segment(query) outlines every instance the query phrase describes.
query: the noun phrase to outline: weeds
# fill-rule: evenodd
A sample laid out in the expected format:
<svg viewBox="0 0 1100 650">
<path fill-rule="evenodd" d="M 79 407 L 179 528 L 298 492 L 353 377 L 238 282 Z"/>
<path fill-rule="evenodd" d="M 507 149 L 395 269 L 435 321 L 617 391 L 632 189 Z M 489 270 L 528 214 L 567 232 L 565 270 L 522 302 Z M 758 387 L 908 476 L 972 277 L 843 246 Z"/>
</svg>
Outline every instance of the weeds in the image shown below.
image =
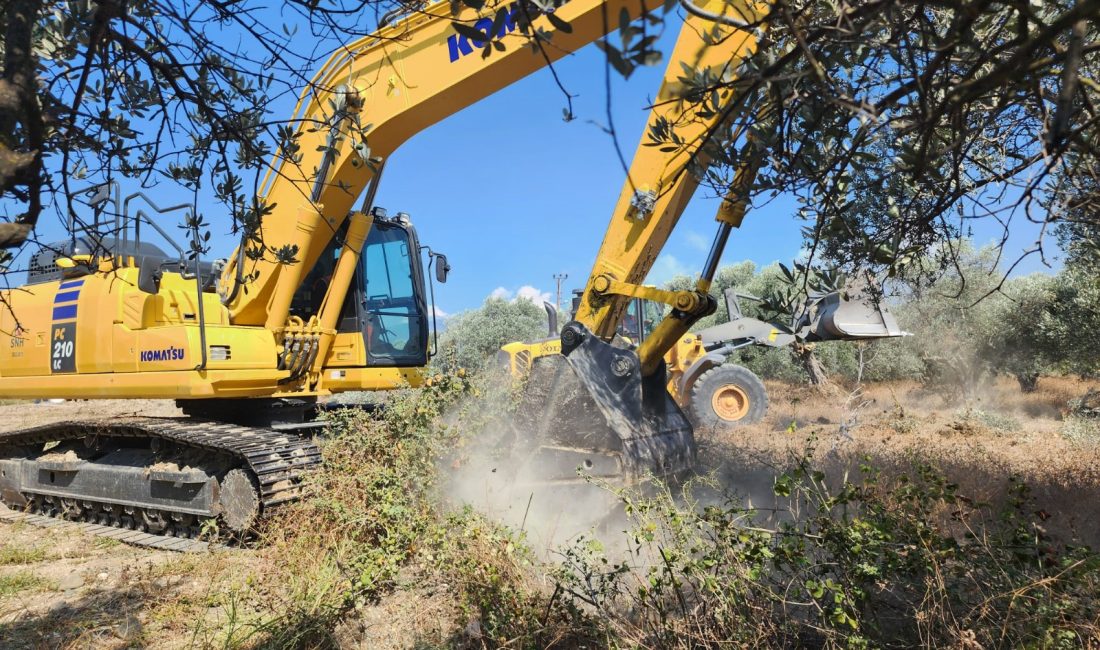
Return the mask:
<svg viewBox="0 0 1100 650">
<path fill-rule="evenodd" d="M 1065 415 L 1062 431 L 1063 435 L 1069 440 L 1084 446 L 1095 446 L 1100 445 L 1100 390 L 1090 389 L 1082 396 L 1068 401 L 1068 409 Z"/>
<path fill-rule="evenodd" d="M 350 409 L 329 413 L 328 437 L 322 443 L 324 466 L 309 486 L 311 497 L 288 508 L 269 525 L 265 538 L 282 565 L 278 578 L 286 586 L 275 615 L 259 627 L 266 647 L 295 647 L 329 638 L 340 619 L 354 608 L 374 602 L 397 585 L 399 574 L 419 551 L 444 537 L 440 516 L 434 507 L 435 462 L 453 435 L 435 425 L 445 409 L 470 390 L 469 384 L 462 378 L 439 376 L 426 389 L 401 391 L 387 399 L 385 408 L 370 412 Z"/>
<path fill-rule="evenodd" d="M 0 598 L 9 597 L 27 591 L 41 591 L 50 589 L 52 587 L 51 583 L 44 578 L 29 571 L 18 571 L 20 572 L 4 575 L 0 575 Z"/>
<path fill-rule="evenodd" d="M 46 560 L 48 556 L 44 548 L 26 548 L 19 546 L 9 544 L 0 548 L 0 566 L 32 564 Z"/>
<path fill-rule="evenodd" d="M 887 424 L 891 429 L 897 433 L 904 435 L 914 433 L 919 430 L 920 423 L 918 419 L 904 409 L 895 397 L 894 406 Z"/>
<path fill-rule="evenodd" d="M 986 431 L 998 434 L 1017 433 L 1022 428 L 1019 422 L 1014 417 L 971 407 L 967 407 L 957 413 L 955 419 L 949 424 L 949 428 L 964 435 L 975 435 Z"/>
<path fill-rule="evenodd" d="M 995 514 L 971 502 L 929 466 L 917 466 L 913 475 L 885 483 L 874 469 L 864 464 L 861 478 L 834 486 L 805 459 L 775 481 L 775 494 L 785 504 L 786 520 L 777 525 L 765 523 L 732 495 L 720 504 L 693 502 L 690 488 L 680 495 L 667 490 L 647 499 L 622 495 L 632 521 L 630 554 L 622 561 L 609 560 L 591 541 L 571 547 L 558 574 L 561 591 L 576 609 L 600 614 L 596 620 L 618 644 L 665 648 L 714 647 L 734 645 L 861 647 L 965 646 L 974 647 L 1074 647 L 1099 634 L 1100 558 L 1086 549 L 1056 549 L 1044 535 L 1021 484 L 1009 509 Z"/>
<path fill-rule="evenodd" d="M 112 538 L 100 537 L 96 537 L 93 543 L 96 549 L 106 550 L 121 546 L 122 542 Z"/>
<path fill-rule="evenodd" d="M 1090 447 L 1100 445 L 1100 419 L 1080 417 L 1081 416 L 1068 416 L 1064 421 L 1062 429 L 1063 436 L 1069 440 L 1080 445 Z"/>
</svg>

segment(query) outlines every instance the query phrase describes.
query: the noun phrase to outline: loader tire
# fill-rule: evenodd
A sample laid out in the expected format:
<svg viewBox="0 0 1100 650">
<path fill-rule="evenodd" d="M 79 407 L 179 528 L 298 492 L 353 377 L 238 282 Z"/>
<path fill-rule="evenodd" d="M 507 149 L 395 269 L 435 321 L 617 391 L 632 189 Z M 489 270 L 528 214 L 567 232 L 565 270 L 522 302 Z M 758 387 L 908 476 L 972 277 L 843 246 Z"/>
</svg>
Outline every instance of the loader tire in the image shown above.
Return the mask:
<svg viewBox="0 0 1100 650">
<path fill-rule="evenodd" d="M 758 376 L 746 368 L 730 364 L 713 366 L 698 377 L 691 389 L 688 411 L 694 425 L 703 428 L 723 428 L 758 423 L 766 414 L 768 407 L 768 398 L 765 386 Z"/>
</svg>

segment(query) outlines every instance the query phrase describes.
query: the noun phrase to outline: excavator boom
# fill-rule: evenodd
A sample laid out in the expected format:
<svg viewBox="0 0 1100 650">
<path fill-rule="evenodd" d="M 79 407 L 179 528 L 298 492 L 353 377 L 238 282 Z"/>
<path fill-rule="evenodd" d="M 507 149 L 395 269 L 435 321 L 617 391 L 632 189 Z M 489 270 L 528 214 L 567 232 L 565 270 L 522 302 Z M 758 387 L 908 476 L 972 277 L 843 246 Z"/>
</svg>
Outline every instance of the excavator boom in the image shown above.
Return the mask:
<svg viewBox="0 0 1100 650">
<path fill-rule="evenodd" d="M 623 13 L 632 20 L 662 5 L 656 0 L 571 0 L 554 10 L 555 21 L 568 23 L 569 31 L 558 29 L 531 1 L 489 2 L 480 11 L 464 5 L 444 0 L 433 4 L 342 49 L 327 62 L 302 96 L 292 124 L 296 129 L 295 150 L 305 152 L 324 151 L 330 154 L 321 165 L 307 158 L 297 162 L 284 154 L 271 168 L 261 201 L 272 212 L 263 219 L 262 244 L 270 251 L 289 246 L 298 252 L 302 265 L 287 265 L 270 255 L 253 258 L 236 253 L 223 275 L 224 286 L 232 286 L 242 277 L 250 277 L 249 292 L 238 292 L 228 305 L 233 323 L 278 327 L 286 320 L 286 296 L 296 289 L 301 271 L 309 269 L 333 236 L 376 171 L 369 159 L 384 159 L 416 133 L 614 30 Z M 456 22 L 485 35 L 482 41 L 472 39 L 466 30 L 456 31 Z M 531 35 L 539 30 L 552 35 L 550 40 L 531 41 Z M 245 259 L 242 269 L 235 261 Z"/>
</svg>

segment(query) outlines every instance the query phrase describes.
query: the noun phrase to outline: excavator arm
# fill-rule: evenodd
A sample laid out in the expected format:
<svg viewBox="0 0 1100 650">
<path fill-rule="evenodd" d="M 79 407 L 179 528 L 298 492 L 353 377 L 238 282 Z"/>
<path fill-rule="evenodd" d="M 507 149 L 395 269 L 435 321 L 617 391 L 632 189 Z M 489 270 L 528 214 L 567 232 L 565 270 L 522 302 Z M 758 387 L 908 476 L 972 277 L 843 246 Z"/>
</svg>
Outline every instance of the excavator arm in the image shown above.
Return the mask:
<svg viewBox="0 0 1100 650">
<path fill-rule="evenodd" d="M 258 239 L 266 249 L 237 255 L 223 275 L 223 287 L 250 279 L 250 291 L 231 290 L 229 309 L 234 324 L 262 324 L 276 332 L 285 326 L 293 293 L 351 210 L 353 202 L 390 153 L 416 132 L 604 35 L 625 19 L 632 20 L 657 7 L 657 2 L 616 0 L 570 0 L 553 10 L 553 21 L 530 2 L 462 9 L 454 16 L 452 2 L 437 3 L 347 47 L 328 62 L 299 102 L 293 150 L 304 152 L 299 160 L 285 155 L 268 178 L 262 203 L 270 210 Z M 678 146 L 652 146 L 645 135 L 637 150 L 586 287 L 577 316 L 562 332 L 562 351 L 614 435 L 593 447 L 613 449 L 612 475 L 668 474 L 691 466 L 695 454 L 692 428 L 665 388 L 662 356 L 696 321 L 716 308 L 708 289 L 730 229 L 740 224 L 755 168 L 741 169 L 718 214 L 719 232 L 695 290 L 670 293 L 640 286 L 698 185 L 698 175 L 710 162 L 706 148 L 720 129 L 729 128 L 753 106 L 739 106 L 734 112 L 709 110 L 686 93 L 684 70 L 692 70 L 721 87 L 715 105 L 725 105 L 744 60 L 755 51 L 759 38 L 748 26 L 756 19 L 756 5 L 738 7 L 714 0 L 710 6 L 691 4 L 649 118 L 647 134 L 674 131 Z M 629 297 L 647 297 L 672 304 L 672 312 L 636 353 L 608 345 Z M 578 445 L 574 442 L 550 450 L 568 465 L 578 460 Z M 269 253 L 282 250 L 298 256 L 300 264 L 286 264 Z M 595 462 L 581 449 L 585 467 L 606 466 L 606 456 Z M 552 33 L 552 39 L 531 41 L 524 33 Z M 533 457 L 538 465 L 552 465 L 541 452 Z"/>
<path fill-rule="evenodd" d="M 603 36 L 615 26 L 621 13 L 633 19 L 660 6 L 659 0 L 570 0 L 554 10 L 554 23 L 529 0 L 489 2 L 480 11 L 464 5 L 455 14 L 453 1 L 437 2 L 341 49 L 328 61 L 302 95 L 292 124 L 295 136 L 286 139 L 267 179 L 259 203 L 267 213 L 253 228 L 224 271 L 221 282 L 233 323 L 281 328 L 286 321 L 292 294 L 353 208 L 354 203 L 387 157 L 411 136 L 504 87 Z M 482 41 L 472 38 L 471 32 L 484 35 Z M 551 35 L 532 40 L 535 32 Z M 299 263 L 286 263 L 288 253 Z M 568 30 L 554 28 L 566 22 Z M 467 26 L 459 32 L 455 23 Z M 246 282 L 247 291 L 237 289 Z"/>
<path fill-rule="evenodd" d="M 713 312 L 714 304 L 707 292 L 730 229 L 740 225 L 756 167 L 743 167 L 715 217 L 721 226 L 695 291 L 668 292 L 641 285 L 697 188 L 700 175 L 710 164 L 706 146 L 721 128 L 730 128 L 737 119 L 754 110 L 752 106 L 735 106 L 722 112 L 687 95 L 691 92 L 685 85 L 685 70 L 694 70 L 701 76 L 723 82 L 725 88 L 718 91 L 718 106 L 727 105 L 742 62 L 756 50 L 758 39 L 752 31 L 734 26 L 739 23 L 751 25 L 755 9 L 748 7 L 740 14 L 720 23 L 689 14 L 669 61 L 660 90 L 637 149 L 574 319 L 605 341 L 613 336 L 630 298 L 646 298 L 671 305 L 676 311 L 701 317 Z M 673 336 L 644 357 L 660 358 L 679 336 Z M 651 141 L 651 135 L 674 130 L 677 144 Z"/>
<path fill-rule="evenodd" d="M 663 82 L 574 318 L 562 329 L 560 350 L 620 444 L 622 470 L 627 476 L 670 475 L 693 466 L 695 447 L 692 425 L 668 391 L 664 357 L 699 319 L 715 311 L 716 303 L 709 290 L 731 230 L 741 225 L 760 158 L 752 154 L 753 139 L 748 136 L 744 160 L 716 214 L 719 229 L 692 291 L 668 291 L 642 285 L 710 163 L 709 151 L 721 129 L 733 129 L 737 136 L 747 120 L 766 111 L 766 106 L 733 105 L 727 111 L 716 108 L 729 105 L 742 62 L 755 51 L 759 40 L 750 27 L 761 8 L 750 4 L 731 16 L 715 16 L 713 12 L 700 11 L 689 13 L 667 67 Z M 635 297 L 671 304 L 672 309 L 635 351 L 611 343 L 628 302 Z M 717 99 L 709 107 L 691 96 L 691 89 L 685 87 L 684 70 L 694 70 L 704 78 L 721 81 Z M 652 141 L 652 136 L 673 130 L 676 144 Z"/>
<path fill-rule="evenodd" d="M 297 133 L 285 143 L 265 182 L 260 204 L 269 212 L 243 242 L 223 272 L 222 284 L 233 324 L 284 327 L 294 292 L 349 214 L 355 201 L 390 154 L 412 135 L 611 31 L 624 16 L 632 20 L 660 6 L 655 0 L 570 0 L 553 11 L 553 22 L 529 1 L 489 3 L 481 10 L 465 7 L 453 14 L 454 3 L 446 0 L 434 4 L 345 47 L 326 63 L 299 101 L 293 123 Z M 705 115 L 682 96 L 684 68 L 707 72 L 713 80 L 734 81 L 741 62 L 757 48 L 754 32 L 733 25 L 750 23 L 755 16 L 753 5 L 733 11 L 721 2 L 714 2 L 719 20 L 701 17 L 702 9 L 686 17 L 648 123 L 651 130 L 671 126 L 683 144 L 673 151 L 640 143 L 592 272 L 578 319 L 603 338 L 610 338 L 621 315 L 629 285 L 636 287 L 649 271 L 698 183 L 694 170 L 707 166 L 704 144 L 713 131 L 729 123 L 736 115 Z M 682 295 L 673 304 L 683 311 L 707 313 L 705 286 L 695 295 Z M 551 33 L 550 40 L 530 38 L 534 33 Z M 295 257 L 298 263 L 286 263 L 277 252 Z M 485 34 L 479 42 L 469 33 Z M 564 22 L 569 31 L 554 28 Z M 248 292 L 238 289 L 246 281 Z"/>
</svg>

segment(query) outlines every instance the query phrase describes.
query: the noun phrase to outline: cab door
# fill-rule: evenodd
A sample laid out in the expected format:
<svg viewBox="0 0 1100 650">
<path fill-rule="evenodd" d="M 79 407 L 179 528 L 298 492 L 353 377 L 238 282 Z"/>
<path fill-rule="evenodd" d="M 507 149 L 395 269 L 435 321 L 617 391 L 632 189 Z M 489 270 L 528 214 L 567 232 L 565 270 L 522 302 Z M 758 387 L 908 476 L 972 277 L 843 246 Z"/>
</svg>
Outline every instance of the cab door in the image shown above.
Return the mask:
<svg viewBox="0 0 1100 650">
<path fill-rule="evenodd" d="M 416 367 L 426 365 L 428 358 L 428 314 L 418 245 L 412 232 L 398 224 L 376 221 L 370 232 L 364 249 L 361 276 L 360 320 L 367 351 L 367 365 L 383 367 Z"/>
</svg>

